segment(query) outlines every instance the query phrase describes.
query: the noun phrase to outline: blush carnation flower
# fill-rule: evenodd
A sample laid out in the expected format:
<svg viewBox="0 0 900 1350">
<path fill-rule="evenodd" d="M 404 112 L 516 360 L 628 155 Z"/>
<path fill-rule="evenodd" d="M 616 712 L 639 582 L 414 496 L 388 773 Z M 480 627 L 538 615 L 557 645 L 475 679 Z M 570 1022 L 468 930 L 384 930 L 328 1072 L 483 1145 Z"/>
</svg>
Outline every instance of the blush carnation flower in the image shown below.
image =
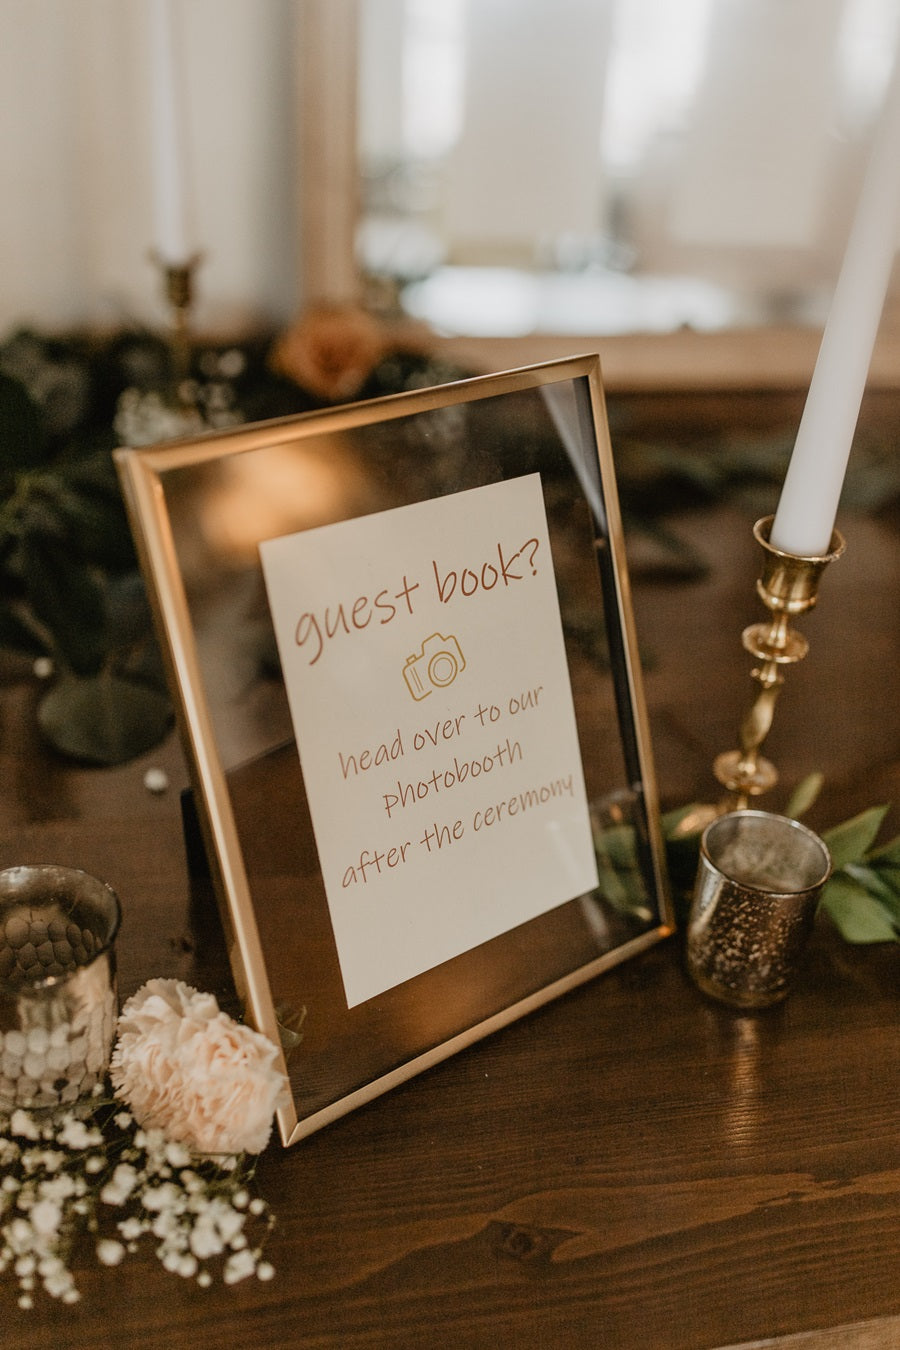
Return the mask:
<svg viewBox="0 0 900 1350">
<path fill-rule="evenodd" d="M 109 1068 L 116 1096 L 126 1102 L 141 1127 L 161 1129 L 169 1140 L 185 1144 L 199 1154 L 257 1154 L 267 1146 L 271 1133 L 273 1116 L 286 1090 L 286 1078 L 277 1063 L 278 1051 L 268 1038 L 222 1013 L 213 994 L 201 993 L 178 980 L 155 978 L 144 984 L 124 1005 L 118 1021 L 118 1037 Z"/>
</svg>

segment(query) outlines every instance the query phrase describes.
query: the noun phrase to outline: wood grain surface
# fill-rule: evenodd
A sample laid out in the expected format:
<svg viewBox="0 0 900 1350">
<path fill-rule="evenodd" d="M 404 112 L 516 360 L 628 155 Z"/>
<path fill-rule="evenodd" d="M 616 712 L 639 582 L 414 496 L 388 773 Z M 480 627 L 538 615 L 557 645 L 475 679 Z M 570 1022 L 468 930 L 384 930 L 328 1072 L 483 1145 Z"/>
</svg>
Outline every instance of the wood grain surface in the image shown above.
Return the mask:
<svg viewBox="0 0 900 1350">
<path fill-rule="evenodd" d="M 263 1347 L 566 1350 L 570 1347 L 688 1350 L 777 1345 L 803 1350 L 880 1350 L 900 1343 L 900 945 L 850 948 L 820 921 L 796 992 L 780 1007 L 751 1016 L 710 1003 L 684 973 L 679 935 L 286 1151 L 274 1143 L 261 1158 L 256 1183 L 279 1217 L 269 1249 L 276 1279 L 203 1289 L 164 1272 L 149 1249 L 111 1272 L 86 1259 L 75 1269 L 83 1301 L 69 1309 L 41 1297 L 30 1313 L 17 1309 L 12 1281 L 0 1279 L 1 1343 L 10 1350 Z M 118 969 L 123 999 L 151 975 L 178 976 L 234 1002 L 217 916 L 191 907 L 178 801 L 187 778 L 177 741 L 117 770 L 79 769 L 50 756 L 33 735 L 33 678 L 10 658 L 0 688 L 0 865 L 48 861 L 78 866 L 108 879 L 124 902 Z M 821 829 L 871 804 L 900 800 L 900 719 L 897 700 L 900 548 L 894 519 L 844 517 L 847 554 L 825 577 L 818 610 L 802 624 L 812 646 L 805 664 L 789 674 L 768 747 L 784 777 L 772 807 L 803 774 L 821 768 L 827 785 L 808 822 Z M 709 576 L 691 585 L 634 574 L 635 605 L 661 789 L 666 806 L 712 794 L 711 759 L 733 745 L 751 689 L 740 629 L 757 617 L 752 520 L 734 507 L 687 513 L 672 523 L 709 557 Z M 166 769 L 170 790 L 153 796 L 142 783 L 151 765 Z M 900 832 L 895 806 L 885 832 Z"/>
</svg>

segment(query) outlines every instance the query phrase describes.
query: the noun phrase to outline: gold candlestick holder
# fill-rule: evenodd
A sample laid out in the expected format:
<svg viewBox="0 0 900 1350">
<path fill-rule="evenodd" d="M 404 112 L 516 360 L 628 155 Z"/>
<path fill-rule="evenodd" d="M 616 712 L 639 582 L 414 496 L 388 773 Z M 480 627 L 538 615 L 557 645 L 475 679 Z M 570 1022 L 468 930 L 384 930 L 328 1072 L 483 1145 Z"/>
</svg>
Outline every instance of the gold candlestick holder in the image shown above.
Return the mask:
<svg viewBox="0 0 900 1350">
<path fill-rule="evenodd" d="M 191 314 L 194 301 L 194 278 L 201 259 L 198 253 L 183 263 L 170 263 L 154 254 L 154 260 L 162 272 L 164 294 L 170 311 L 169 343 L 172 360 L 172 375 L 176 402 L 178 406 L 191 411 L 195 406 L 189 392 L 192 341 Z"/>
<path fill-rule="evenodd" d="M 812 609 L 816 604 L 819 584 L 826 565 L 843 554 L 845 543 L 839 532 L 833 532 L 828 553 L 820 556 L 799 556 L 784 552 L 771 544 L 769 537 L 774 517 L 769 515 L 755 523 L 753 534 L 764 552 L 763 569 L 757 584 L 757 593 L 769 612 L 769 621 L 747 626 L 742 635 L 743 646 L 758 662 L 751 674 L 759 689 L 740 729 L 740 749 L 719 754 L 714 763 L 714 773 L 729 795 L 722 810 L 745 809 L 751 800 L 770 790 L 778 780 L 777 769 L 759 753 L 773 721 L 776 702 L 784 681 L 784 669 L 806 657 L 809 645 L 806 638 L 789 626 L 791 619 Z"/>
</svg>

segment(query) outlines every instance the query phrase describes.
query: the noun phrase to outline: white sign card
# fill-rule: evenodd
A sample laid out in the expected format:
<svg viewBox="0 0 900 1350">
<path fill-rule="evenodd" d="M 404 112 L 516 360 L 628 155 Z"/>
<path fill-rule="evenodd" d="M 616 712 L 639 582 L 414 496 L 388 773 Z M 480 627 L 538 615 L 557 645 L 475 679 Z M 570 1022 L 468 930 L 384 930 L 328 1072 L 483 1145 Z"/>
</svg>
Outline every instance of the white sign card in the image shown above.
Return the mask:
<svg viewBox="0 0 900 1350">
<path fill-rule="evenodd" d="M 348 1006 L 355 1006 L 597 887 L 598 879 L 540 477 L 536 473 L 261 542 L 259 550 Z"/>
</svg>

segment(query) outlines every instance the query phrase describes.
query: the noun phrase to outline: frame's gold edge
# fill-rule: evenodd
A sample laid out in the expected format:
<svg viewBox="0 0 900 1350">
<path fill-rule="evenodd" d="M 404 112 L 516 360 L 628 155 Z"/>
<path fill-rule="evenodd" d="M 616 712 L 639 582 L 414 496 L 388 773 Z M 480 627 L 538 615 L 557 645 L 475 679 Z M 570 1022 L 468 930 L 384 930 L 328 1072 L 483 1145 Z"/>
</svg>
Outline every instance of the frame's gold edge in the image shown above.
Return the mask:
<svg viewBox="0 0 900 1350">
<path fill-rule="evenodd" d="M 161 633 L 161 648 L 178 694 L 178 725 L 184 744 L 188 771 L 194 792 L 206 803 L 207 811 L 197 811 L 227 939 L 229 962 L 241 998 L 255 1026 L 277 1046 L 287 1072 L 250 891 L 223 773 L 211 749 L 215 744 L 214 730 L 202 692 L 200 673 L 190 629 L 187 601 L 179 581 L 174 544 L 161 506 L 162 492 L 155 474 L 154 456 L 123 447 L 113 452 L 124 490 L 126 505 L 145 575 L 155 579 L 149 595 Z M 293 1120 L 281 1126 L 291 1128 L 298 1117 L 293 1112 Z"/>
<path fill-rule="evenodd" d="M 662 925 L 640 935 L 544 987 L 380 1077 L 297 1123 L 287 1137 L 282 1136 L 286 1148 L 296 1144 L 358 1108 L 374 1101 L 388 1092 L 458 1053 L 582 986 L 598 976 L 659 943 L 672 933 L 669 925 Z"/>
<path fill-rule="evenodd" d="M 640 769 L 640 777 L 647 816 L 656 885 L 667 935 L 675 931 L 675 916 L 665 864 L 665 847 L 661 829 L 660 808 L 654 763 L 650 750 L 652 739 L 644 692 L 625 547 L 624 532 L 617 491 L 613 451 L 602 382 L 601 363 L 598 355 L 587 374 L 592 387 L 592 403 L 595 433 L 608 527 L 608 534 L 613 576 L 617 595 L 617 611 L 622 631 L 624 660 L 634 724 L 636 746 Z"/>
<path fill-rule="evenodd" d="M 270 447 L 279 441 L 278 432 L 283 430 L 285 440 L 293 441 L 324 432 L 340 432 L 377 420 L 389 420 L 475 400 L 489 392 L 496 396 L 569 378 L 588 376 L 598 367 L 599 357 L 595 354 L 583 354 L 557 360 L 539 363 L 514 371 L 481 374 L 420 390 L 411 390 L 276 418 L 246 426 L 229 427 L 134 450 L 125 446 L 113 453 L 120 456 L 140 455 L 141 462 L 158 473 L 184 462 L 185 451 L 190 448 L 192 464 L 200 464 L 227 453 L 239 453 Z"/>
<path fill-rule="evenodd" d="M 299 1121 L 294 1099 L 276 1114 L 282 1142 L 289 1146 L 483 1038 L 539 1008 L 673 933 L 674 919 L 666 877 L 657 792 L 635 634 L 621 520 L 599 355 L 590 353 L 540 363 L 516 370 L 480 375 L 442 385 L 319 410 L 136 449 L 123 447 L 114 453 L 145 574 L 152 578 L 151 595 L 164 640 L 163 648 L 179 698 L 180 723 L 192 780 L 207 809 L 199 814 L 207 842 L 229 944 L 230 967 L 255 1026 L 280 1046 L 278 1027 L 247 878 L 222 770 L 210 748 L 216 745 L 191 635 L 187 601 L 180 583 L 174 544 L 168 529 L 159 474 L 178 465 L 195 464 L 314 435 L 347 430 L 376 421 L 384 421 L 571 379 L 587 378 L 591 392 L 591 412 L 607 521 L 612 570 L 643 801 L 647 816 L 655 885 L 663 923 L 502 1010 Z"/>
</svg>

